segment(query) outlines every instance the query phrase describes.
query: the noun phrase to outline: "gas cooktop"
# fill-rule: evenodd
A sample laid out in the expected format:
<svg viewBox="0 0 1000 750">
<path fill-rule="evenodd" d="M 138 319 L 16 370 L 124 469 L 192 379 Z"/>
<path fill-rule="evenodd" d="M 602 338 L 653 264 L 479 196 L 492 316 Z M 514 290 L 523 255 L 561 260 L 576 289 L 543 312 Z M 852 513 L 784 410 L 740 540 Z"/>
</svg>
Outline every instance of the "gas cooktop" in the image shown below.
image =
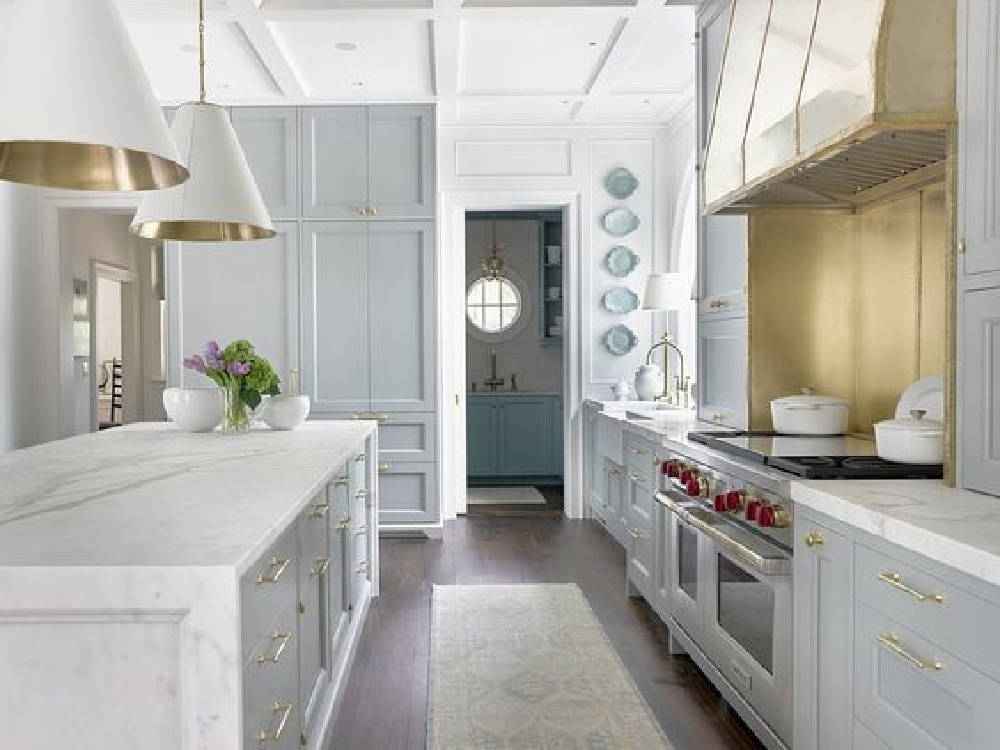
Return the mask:
<svg viewBox="0 0 1000 750">
<path fill-rule="evenodd" d="M 788 436 L 772 432 L 727 430 L 688 433 L 689 439 L 724 453 L 763 464 L 808 479 L 937 479 L 943 476 L 943 465 L 904 464 L 892 462 L 879 458 L 873 441 L 855 436 Z"/>
</svg>

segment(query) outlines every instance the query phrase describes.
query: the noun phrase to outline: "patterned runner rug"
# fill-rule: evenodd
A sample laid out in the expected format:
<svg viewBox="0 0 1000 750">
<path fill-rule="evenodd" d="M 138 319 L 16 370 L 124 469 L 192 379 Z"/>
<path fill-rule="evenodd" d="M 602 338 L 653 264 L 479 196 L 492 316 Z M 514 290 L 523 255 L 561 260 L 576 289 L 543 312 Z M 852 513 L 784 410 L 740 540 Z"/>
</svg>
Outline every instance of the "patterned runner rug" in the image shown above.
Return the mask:
<svg viewBox="0 0 1000 750">
<path fill-rule="evenodd" d="M 670 745 L 611 645 L 603 629 L 579 588 L 574 584 L 435 586 L 433 592 L 427 750 L 670 750 Z"/>
</svg>

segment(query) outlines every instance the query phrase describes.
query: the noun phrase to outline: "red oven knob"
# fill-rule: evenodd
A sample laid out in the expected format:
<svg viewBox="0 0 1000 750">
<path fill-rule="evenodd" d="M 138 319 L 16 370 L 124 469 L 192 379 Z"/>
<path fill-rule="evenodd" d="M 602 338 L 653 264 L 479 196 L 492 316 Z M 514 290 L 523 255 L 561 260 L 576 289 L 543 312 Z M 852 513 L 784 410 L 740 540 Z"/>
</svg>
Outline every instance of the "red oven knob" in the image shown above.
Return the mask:
<svg viewBox="0 0 1000 750">
<path fill-rule="evenodd" d="M 745 516 L 747 520 L 756 522 L 758 520 L 759 512 L 761 508 L 761 502 L 756 499 L 752 499 L 747 502 L 745 510 Z"/>
<path fill-rule="evenodd" d="M 687 485 L 691 481 L 692 477 L 692 471 L 684 469 L 679 472 L 679 479 L 681 483 Z"/>
<path fill-rule="evenodd" d="M 668 462 L 663 465 L 663 471 L 667 476 L 669 478 L 678 478 L 680 473 L 680 468 L 676 462 Z"/>
<path fill-rule="evenodd" d="M 773 527 L 775 524 L 775 510 L 770 506 L 762 506 L 758 513 L 758 523 L 763 527 Z"/>
<path fill-rule="evenodd" d="M 724 494 L 717 494 L 714 498 L 713 506 L 715 511 L 720 512 L 725 512 L 729 510 L 727 499 L 727 496 Z"/>
<path fill-rule="evenodd" d="M 725 497 L 727 509 L 730 511 L 737 511 L 741 509 L 743 504 L 743 494 L 737 490 L 727 492 Z"/>
<path fill-rule="evenodd" d="M 701 488 L 697 479 L 689 479 L 685 485 L 686 494 L 693 497 L 698 497 L 701 493 Z"/>
</svg>

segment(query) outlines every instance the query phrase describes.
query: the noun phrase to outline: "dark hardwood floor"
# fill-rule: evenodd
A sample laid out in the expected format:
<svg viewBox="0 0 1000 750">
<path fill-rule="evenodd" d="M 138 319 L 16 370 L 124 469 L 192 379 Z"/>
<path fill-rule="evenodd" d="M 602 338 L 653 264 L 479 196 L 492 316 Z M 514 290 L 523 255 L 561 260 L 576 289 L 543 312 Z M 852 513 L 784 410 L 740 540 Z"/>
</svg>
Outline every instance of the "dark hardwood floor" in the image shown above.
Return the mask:
<svg viewBox="0 0 1000 750">
<path fill-rule="evenodd" d="M 436 584 L 575 582 L 581 587 L 638 687 L 677 750 L 758 749 L 762 747 L 687 657 L 667 654 L 667 629 L 645 603 L 625 596 L 624 551 L 597 523 L 536 516 L 472 515 L 446 525 L 443 540 L 389 539 L 381 540 L 381 596 L 372 604 L 329 750 L 421 750 L 425 747 L 431 587 Z"/>
</svg>

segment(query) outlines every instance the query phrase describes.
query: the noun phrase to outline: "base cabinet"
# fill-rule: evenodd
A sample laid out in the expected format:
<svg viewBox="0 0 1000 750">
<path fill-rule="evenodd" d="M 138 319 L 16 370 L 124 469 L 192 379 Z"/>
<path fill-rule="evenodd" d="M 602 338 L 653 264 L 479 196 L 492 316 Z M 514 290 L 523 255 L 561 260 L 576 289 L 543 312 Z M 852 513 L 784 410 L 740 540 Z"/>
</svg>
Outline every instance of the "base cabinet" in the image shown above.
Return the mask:
<svg viewBox="0 0 1000 750">
<path fill-rule="evenodd" d="M 499 482 L 530 478 L 551 482 L 561 480 L 563 464 L 562 437 L 562 412 L 561 399 L 557 396 L 529 396 L 486 394 L 468 396 L 467 425 L 467 452 L 468 474 L 471 479 L 480 483 L 491 481 Z"/>
</svg>

